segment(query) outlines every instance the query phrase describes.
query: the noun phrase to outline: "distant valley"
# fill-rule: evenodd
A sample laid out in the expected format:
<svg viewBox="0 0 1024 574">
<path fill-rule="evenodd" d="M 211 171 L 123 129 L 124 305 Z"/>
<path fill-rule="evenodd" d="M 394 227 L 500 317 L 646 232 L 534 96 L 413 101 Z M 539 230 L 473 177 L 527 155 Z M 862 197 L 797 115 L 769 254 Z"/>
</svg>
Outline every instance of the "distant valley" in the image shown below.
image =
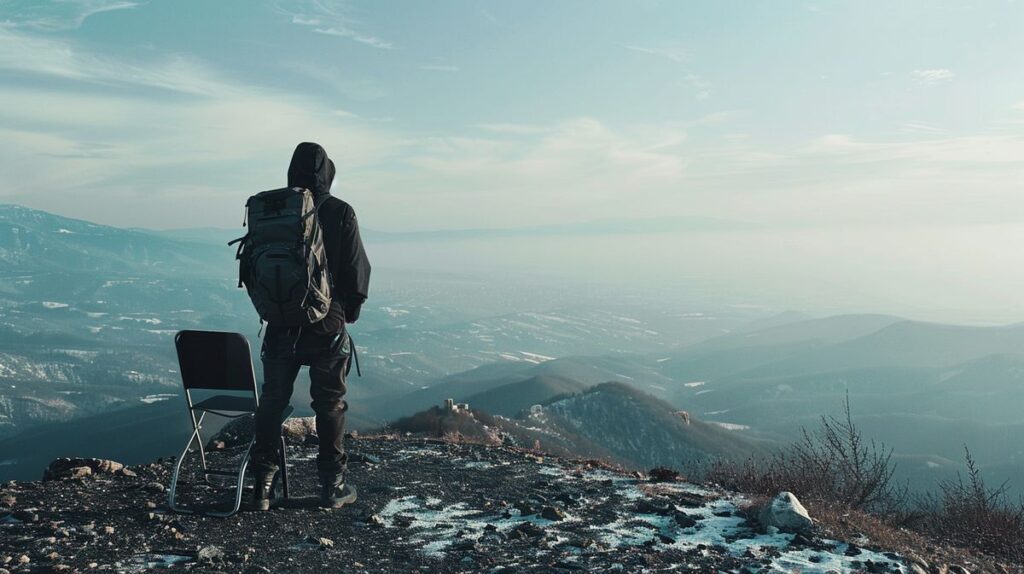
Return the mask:
<svg viewBox="0 0 1024 574">
<path fill-rule="evenodd" d="M 533 280 L 512 281 L 394 269 L 375 265 L 372 297 L 354 331 L 365 377 L 350 379 L 350 427 L 375 429 L 433 408 L 449 397 L 500 420 L 524 442 L 533 432 L 566 438 L 549 445 L 584 456 L 604 456 L 640 466 L 676 462 L 679 468 L 706 455 L 745 454 L 785 443 L 824 413 L 836 413 L 848 392 L 855 417 L 867 435 L 895 447 L 901 476 L 922 485 L 957 472 L 965 443 L 994 481 L 1024 477 L 1024 422 L 1018 408 L 1024 401 L 1024 326 L 970 327 L 923 323 L 885 315 L 846 315 L 820 318 L 739 306 L 704 309 L 682 302 L 570 293 Z M 145 422 L 184 420 L 172 335 L 181 328 L 242 331 L 258 354 L 258 322 L 243 291 L 237 289 L 232 249 L 220 242 L 227 231 L 176 233 L 110 228 L 15 206 L 0 206 L 0 477 L 36 478 L 45 458 L 70 454 L 103 456 L 115 449 L 129 463 L 169 454 L 185 436 Z M 105 420 L 133 430 L 135 445 L 113 444 L 101 428 Z M 664 440 L 653 439 L 629 448 L 630 429 L 664 429 Z M 302 383 L 294 401 L 300 414 L 310 412 Z M 678 434 L 676 411 L 686 411 L 692 425 Z M 531 406 L 542 405 L 543 420 L 528 415 Z M 694 429 L 703 429 L 705 446 L 699 448 Z"/>
</svg>

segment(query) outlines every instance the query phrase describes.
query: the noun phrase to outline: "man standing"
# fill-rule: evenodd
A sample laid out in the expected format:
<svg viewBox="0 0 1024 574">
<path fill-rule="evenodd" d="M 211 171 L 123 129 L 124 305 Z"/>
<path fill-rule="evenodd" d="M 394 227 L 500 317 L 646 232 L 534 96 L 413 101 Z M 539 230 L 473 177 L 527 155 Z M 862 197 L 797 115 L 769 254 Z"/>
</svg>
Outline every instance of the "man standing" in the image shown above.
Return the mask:
<svg viewBox="0 0 1024 574">
<path fill-rule="evenodd" d="M 285 327 L 268 322 L 261 352 L 264 380 L 255 423 L 255 444 L 252 461 L 255 482 L 253 507 L 260 510 L 269 510 L 277 466 L 281 417 L 291 398 L 294 384 L 301 366 L 309 365 L 310 389 L 319 443 L 317 466 L 321 487 L 320 506 L 337 509 L 356 500 L 355 488 L 345 482 L 347 459 L 343 444 L 344 421 L 347 408 L 345 379 L 353 349 L 344 324 L 356 322 L 368 292 L 370 265 L 362 244 L 354 211 L 349 204 L 329 194 L 336 167 L 319 144 L 307 142 L 297 145 L 288 172 L 288 187 L 307 189 L 314 193 L 331 283 L 332 300 L 326 316 L 318 322 L 302 327 Z"/>
</svg>

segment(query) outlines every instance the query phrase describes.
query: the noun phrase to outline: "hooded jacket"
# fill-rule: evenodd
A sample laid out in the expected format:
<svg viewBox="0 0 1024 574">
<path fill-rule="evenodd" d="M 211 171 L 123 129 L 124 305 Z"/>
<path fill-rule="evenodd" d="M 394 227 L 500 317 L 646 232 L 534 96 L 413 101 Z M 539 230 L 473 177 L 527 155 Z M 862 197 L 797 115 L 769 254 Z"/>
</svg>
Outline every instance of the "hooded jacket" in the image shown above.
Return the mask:
<svg viewBox="0 0 1024 574">
<path fill-rule="evenodd" d="M 294 151 L 288 171 L 288 186 L 310 189 L 319 205 L 318 216 L 323 232 L 325 249 L 332 281 L 332 304 L 328 316 L 315 326 L 315 330 L 323 332 L 334 332 L 341 329 L 346 322 L 353 323 L 358 319 L 361 307 L 367 297 L 371 267 L 360 237 L 356 215 L 349 204 L 330 194 L 330 188 L 336 172 L 334 164 L 320 145 L 309 142 L 299 143 Z"/>
</svg>

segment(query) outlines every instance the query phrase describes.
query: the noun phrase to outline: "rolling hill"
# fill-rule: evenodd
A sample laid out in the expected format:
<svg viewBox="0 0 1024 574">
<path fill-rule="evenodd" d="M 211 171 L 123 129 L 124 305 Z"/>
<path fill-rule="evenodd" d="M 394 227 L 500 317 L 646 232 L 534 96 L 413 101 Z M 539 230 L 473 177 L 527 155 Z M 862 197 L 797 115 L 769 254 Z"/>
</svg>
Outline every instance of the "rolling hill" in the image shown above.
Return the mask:
<svg viewBox="0 0 1024 574">
<path fill-rule="evenodd" d="M 666 402 L 622 383 L 603 383 L 575 393 L 554 395 L 543 404 L 528 410 L 519 410 L 516 416 L 498 416 L 481 408 L 486 402 L 470 403 L 471 411 L 448 411 L 436 406 L 393 422 L 392 430 L 430 436 L 447 436 L 453 433 L 472 439 L 495 443 L 509 443 L 536 448 L 562 456 L 602 459 L 638 469 L 665 466 L 682 470 L 694 469 L 712 460 L 723 458 L 741 458 L 768 448 L 769 443 L 742 431 L 680 415 Z M 539 387 L 550 393 L 556 381 L 531 379 L 525 382 L 508 384 L 488 392 L 489 398 L 512 396 L 519 391 Z M 562 380 L 562 385 L 571 386 L 568 381 Z"/>
</svg>

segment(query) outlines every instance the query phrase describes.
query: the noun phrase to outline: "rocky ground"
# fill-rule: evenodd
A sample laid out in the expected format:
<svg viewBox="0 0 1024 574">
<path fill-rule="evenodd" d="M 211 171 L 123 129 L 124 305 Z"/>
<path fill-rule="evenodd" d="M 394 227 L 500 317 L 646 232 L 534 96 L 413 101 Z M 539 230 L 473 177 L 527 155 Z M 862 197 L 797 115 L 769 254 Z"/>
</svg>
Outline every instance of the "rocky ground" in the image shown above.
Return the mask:
<svg viewBox="0 0 1024 574">
<path fill-rule="evenodd" d="M 763 533 L 759 524 L 747 518 L 744 498 L 675 480 L 672 475 L 648 477 L 619 473 L 602 465 L 545 458 L 518 449 L 417 440 L 348 437 L 350 480 L 359 490 L 359 501 L 347 508 L 327 512 L 294 502 L 267 512 L 242 512 L 226 519 L 170 514 L 165 505 L 172 461 L 130 467 L 72 462 L 54 466 L 47 481 L 7 483 L 0 490 L 0 572 L 142 572 L 146 570 L 240 572 L 488 572 L 497 573 L 594 571 L 647 572 L 918 572 L 896 555 L 868 550 L 868 540 L 838 542 L 825 539 L 813 530 L 805 534 Z M 314 447 L 290 445 L 293 496 L 315 493 Z M 183 489 L 183 496 L 209 495 L 215 491 L 192 483 Z M 230 456 L 230 447 L 212 456 Z"/>
</svg>

